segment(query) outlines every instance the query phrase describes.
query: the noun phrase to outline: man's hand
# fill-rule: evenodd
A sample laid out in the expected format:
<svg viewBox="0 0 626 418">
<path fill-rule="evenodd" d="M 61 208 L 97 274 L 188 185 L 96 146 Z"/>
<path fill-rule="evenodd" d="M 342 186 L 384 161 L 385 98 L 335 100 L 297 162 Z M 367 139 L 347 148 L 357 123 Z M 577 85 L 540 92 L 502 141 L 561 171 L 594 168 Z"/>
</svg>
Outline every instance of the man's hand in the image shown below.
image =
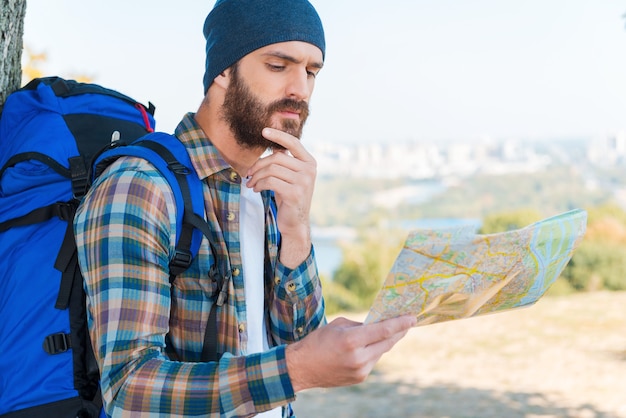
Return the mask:
<svg viewBox="0 0 626 418">
<path fill-rule="evenodd" d="M 262 133 L 265 138 L 282 146 L 286 150 L 276 151 L 271 155 L 258 160 L 250 169 L 247 174 L 249 178 L 247 185 L 257 192 L 264 190 L 274 190 L 278 212 L 277 220 L 283 243 L 281 247 L 280 261 L 288 268 L 295 268 L 309 256 L 311 245 L 309 215 L 317 170 L 317 165 L 315 159 L 304 147 L 299 139 L 287 133 L 271 128 L 265 128 Z"/>
<path fill-rule="evenodd" d="M 304 339 L 287 346 L 286 356 L 289 375 L 295 392 L 314 387 L 330 387 L 345 386 L 363 382 L 370 373 L 374 366 L 383 354 L 388 351 L 407 333 L 408 329 L 416 324 L 416 319 L 412 316 L 405 316 L 366 325 L 343 318 L 339 318 L 307 335 Z"/>
</svg>

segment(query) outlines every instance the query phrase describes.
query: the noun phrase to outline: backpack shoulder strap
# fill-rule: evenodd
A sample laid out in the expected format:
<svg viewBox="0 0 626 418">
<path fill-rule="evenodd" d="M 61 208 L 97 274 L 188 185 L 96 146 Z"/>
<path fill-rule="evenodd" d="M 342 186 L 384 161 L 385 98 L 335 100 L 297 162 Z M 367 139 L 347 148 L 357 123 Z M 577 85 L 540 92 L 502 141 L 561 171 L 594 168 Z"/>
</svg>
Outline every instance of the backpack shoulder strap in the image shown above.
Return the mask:
<svg viewBox="0 0 626 418">
<path fill-rule="evenodd" d="M 114 148 L 100 155 L 94 165 L 96 178 L 112 160 L 121 156 L 134 156 L 146 159 L 164 176 L 171 188 L 174 195 L 177 209 L 177 241 L 175 248 L 175 253 L 169 265 L 170 275 L 170 283 L 174 282 L 176 276 L 187 269 L 198 252 L 202 239 L 202 235 L 207 236 L 211 245 L 211 233 L 209 225 L 204 216 L 204 199 L 202 191 L 202 184 L 195 171 L 185 147 L 176 137 L 162 133 L 152 133 L 141 138 L 130 145 Z M 217 350 L 217 307 L 223 291 L 225 277 L 221 280 L 216 301 L 212 306 L 206 326 L 201 361 L 217 361 L 221 356 Z M 215 264 L 209 273 L 215 275 L 217 271 Z M 179 210 L 182 206 L 183 211 Z"/>
<path fill-rule="evenodd" d="M 133 156 L 145 159 L 153 165 L 167 181 L 174 195 L 177 211 L 176 217 L 177 241 L 174 254 L 169 265 L 170 273 L 170 282 L 174 281 L 175 277 L 185 271 L 190 265 L 200 246 L 202 239 L 202 235 L 210 236 L 208 224 L 204 219 L 204 202 L 202 190 L 202 184 L 194 169 L 186 149 L 179 139 L 174 136 L 163 133 L 152 133 L 141 138 L 131 144 L 110 149 L 99 156 L 94 163 L 94 172 L 95 178 L 114 160 L 122 156 Z"/>
</svg>

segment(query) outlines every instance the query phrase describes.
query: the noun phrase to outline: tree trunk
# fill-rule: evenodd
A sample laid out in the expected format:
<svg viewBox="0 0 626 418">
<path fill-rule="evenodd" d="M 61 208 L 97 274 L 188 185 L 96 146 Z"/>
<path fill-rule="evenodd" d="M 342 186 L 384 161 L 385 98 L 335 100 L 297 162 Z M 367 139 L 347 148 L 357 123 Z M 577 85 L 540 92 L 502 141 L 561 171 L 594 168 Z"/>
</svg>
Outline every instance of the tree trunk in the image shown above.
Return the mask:
<svg viewBox="0 0 626 418">
<path fill-rule="evenodd" d="M 23 38 L 24 18 L 26 10 L 26 0 L 0 0 L 0 107 L 4 102 L 8 95 L 19 88 L 21 83 L 21 60 L 23 45 Z"/>
</svg>

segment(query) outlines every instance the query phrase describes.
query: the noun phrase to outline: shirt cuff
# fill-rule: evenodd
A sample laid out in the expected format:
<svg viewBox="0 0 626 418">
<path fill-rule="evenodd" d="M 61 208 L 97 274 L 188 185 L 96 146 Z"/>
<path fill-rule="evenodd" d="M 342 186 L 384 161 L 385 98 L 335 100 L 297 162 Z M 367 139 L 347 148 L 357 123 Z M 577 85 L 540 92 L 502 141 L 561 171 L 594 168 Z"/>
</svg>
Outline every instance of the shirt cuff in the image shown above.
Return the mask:
<svg viewBox="0 0 626 418">
<path fill-rule="evenodd" d="M 294 269 L 288 268 L 278 261 L 276 265 L 274 283 L 276 287 L 277 294 L 280 299 L 285 300 L 297 301 L 305 298 L 312 294 L 319 285 L 319 279 L 317 265 L 315 258 L 313 244 L 311 250 L 307 258 L 298 266 Z"/>
<path fill-rule="evenodd" d="M 221 399 L 227 406 L 231 401 L 235 405 L 245 405 L 247 397 L 253 403 L 255 412 L 259 413 L 277 408 L 295 400 L 295 395 L 288 371 L 286 357 L 286 345 L 282 345 L 261 353 L 252 354 L 241 357 L 232 357 L 230 361 L 244 361 L 245 379 L 248 395 L 241 393 L 242 398 L 237 401 L 236 399 Z M 224 357 L 230 357 L 227 353 L 220 362 L 220 367 L 224 367 L 229 361 L 224 362 Z M 236 395 L 237 391 L 231 392 L 231 396 Z M 226 375 L 224 381 L 229 381 Z"/>
</svg>

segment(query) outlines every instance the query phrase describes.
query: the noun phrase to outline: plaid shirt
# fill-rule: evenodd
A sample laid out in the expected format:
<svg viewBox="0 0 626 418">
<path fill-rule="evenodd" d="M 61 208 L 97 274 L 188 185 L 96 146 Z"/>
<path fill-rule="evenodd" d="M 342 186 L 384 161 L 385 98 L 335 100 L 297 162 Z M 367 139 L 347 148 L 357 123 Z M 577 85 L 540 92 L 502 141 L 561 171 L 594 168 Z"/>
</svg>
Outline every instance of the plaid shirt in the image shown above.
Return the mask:
<svg viewBox="0 0 626 418">
<path fill-rule="evenodd" d="M 265 278 L 265 303 L 270 344 L 276 345 L 267 352 L 247 355 L 247 340 L 244 283 L 239 240 L 239 201 L 241 178 L 223 159 L 195 122 L 192 114 L 187 114 L 177 128 L 176 135 L 185 145 L 203 185 L 206 211 L 216 214 L 208 217 L 212 230 L 221 230 L 223 239 L 213 245 L 217 252 L 227 251 L 233 273 L 228 289 L 228 301 L 217 311 L 218 351 L 226 354 L 217 362 L 200 363 L 206 323 L 213 302 L 214 286 L 208 278 L 209 268 L 214 260 L 206 237 L 189 270 L 178 276 L 170 289 L 168 266 L 175 244 L 176 218 L 174 198 L 166 182 L 150 164 L 138 158 L 122 157 L 115 162 L 99 178 L 79 208 L 75 222 L 79 261 L 85 280 L 90 333 L 101 372 L 101 382 L 107 415 L 141 417 L 248 416 L 282 406 L 286 417 L 291 409 L 285 406 L 296 398 L 287 372 L 285 345 L 302 338 L 325 321 L 321 288 L 313 253 L 296 269 L 288 269 L 278 261 L 278 236 L 274 217 L 269 208 L 270 192 L 262 192 L 266 213 L 266 237 L 272 276 Z"/>
</svg>

